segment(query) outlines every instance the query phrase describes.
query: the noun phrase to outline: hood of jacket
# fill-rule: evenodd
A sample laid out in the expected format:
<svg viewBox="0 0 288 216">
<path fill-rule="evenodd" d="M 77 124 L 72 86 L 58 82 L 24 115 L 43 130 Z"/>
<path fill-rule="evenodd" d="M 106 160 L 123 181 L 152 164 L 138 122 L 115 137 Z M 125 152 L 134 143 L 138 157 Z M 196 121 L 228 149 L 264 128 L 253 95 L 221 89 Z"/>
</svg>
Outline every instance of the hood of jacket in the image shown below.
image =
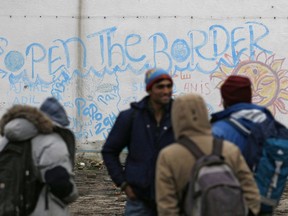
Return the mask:
<svg viewBox="0 0 288 216">
<path fill-rule="evenodd" d="M 31 138 L 35 136 L 39 133 L 46 134 L 53 132 L 53 124 L 51 120 L 43 113 L 38 109 L 34 107 L 26 105 L 14 105 L 5 113 L 0 121 L 0 129 L 1 135 L 6 137 L 8 140 L 15 141 L 20 141 L 25 140 Z"/>
<path fill-rule="evenodd" d="M 260 106 L 250 103 L 238 103 L 234 105 L 227 108 L 222 111 L 217 112 L 212 114 L 211 117 L 211 122 L 213 123 L 220 120 L 227 118 L 229 118 L 232 114 L 237 112 L 240 111 L 245 110 L 249 111 L 250 109 L 251 113 L 253 110 L 257 110 L 259 114 L 259 112 L 261 112 L 269 118 L 273 119 L 273 117 L 270 111 L 264 107 Z"/>
<path fill-rule="evenodd" d="M 60 125 L 61 127 L 65 127 L 69 125 L 70 123 L 67 116 L 66 112 L 64 108 L 57 99 L 53 97 L 50 97 L 46 99 L 40 107 L 40 110 L 46 114 L 54 123 Z"/>
<path fill-rule="evenodd" d="M 179 139 L 180 136 L 184 135 L 189 137 L 211 135 L 211 126 L 208 117 L 208 113 L 205 102 L 201 96 L 196 94 L 188 94 L 183 96 L 177 97 L 173 103 L 172 108 L 172 124 L 174 132 L 175 139 Z"/>
</svg>

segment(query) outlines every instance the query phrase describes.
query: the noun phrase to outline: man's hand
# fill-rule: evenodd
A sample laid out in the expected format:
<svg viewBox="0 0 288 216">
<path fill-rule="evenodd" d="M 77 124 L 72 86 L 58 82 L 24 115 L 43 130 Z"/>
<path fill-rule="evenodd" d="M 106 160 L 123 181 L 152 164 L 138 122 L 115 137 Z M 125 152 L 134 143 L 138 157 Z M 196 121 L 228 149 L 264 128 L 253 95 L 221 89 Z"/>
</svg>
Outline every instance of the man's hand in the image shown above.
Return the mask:
<svg viewBox="0 0 288 216">
<path fill-rule="evenodd" d="M 131 200 L 135 200 L 137 198 L 131 186 L 129 185 L 127 185 L 124 190 L 125 193 L 127 197 Z"/>
</svg>

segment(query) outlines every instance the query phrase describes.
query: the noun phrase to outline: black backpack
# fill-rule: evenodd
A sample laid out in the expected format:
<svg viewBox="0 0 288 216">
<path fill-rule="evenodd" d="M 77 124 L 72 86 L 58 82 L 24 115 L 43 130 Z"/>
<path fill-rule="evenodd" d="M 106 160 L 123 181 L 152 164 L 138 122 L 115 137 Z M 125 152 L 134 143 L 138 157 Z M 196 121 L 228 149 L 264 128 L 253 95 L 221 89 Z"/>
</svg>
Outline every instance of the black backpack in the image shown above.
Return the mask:
<svg viewBox="0 0 288 216">
<path fill-rule="evenodd" d="M 187 137 L 183 136 L 177 142 L 186 147 L 193 155 L 196 159 L 196 162 L 192 169 L 189 181 L 183 196 L 182 207 L 182 211 L 185 216 L 246 216 L 248 213 L 248 209 L 246 205 L 240 183 L 229 166 L 221 155 L 223 141 L 218 139 L 214 139 L 213 144 L 213 152 L 209 155 L 205 155 L 195 143 Z"/>
<path fill-rule="evenodd" d="M 30 139 L 26 141 L 18 142 L 9 142 L 0 153 L 0 216 L 25 216 L 30 214 L 34 209 L 38 199 L 43 184 L 39 181 L 37 179 L 34 168 L 31 153 L 31 144 Z"/>
<path fill-rule="evenodd" d="M 37 203 L 39 195 L 44 184 L 39 181 L 37 177 L 35 168 L 32 157 L 31 139 L 26 141 L 16 142 L 9 141 L 9 142 L 0 153 L 0 216 L 27 216 L 33 211 Z M 75 137 L 72 131 L 66 128 L 55 126 L 52 130 L 59 134 L 66 143 L 70 156 L 70 160 L 74 168 L 75 156 Z"/>
</svg>

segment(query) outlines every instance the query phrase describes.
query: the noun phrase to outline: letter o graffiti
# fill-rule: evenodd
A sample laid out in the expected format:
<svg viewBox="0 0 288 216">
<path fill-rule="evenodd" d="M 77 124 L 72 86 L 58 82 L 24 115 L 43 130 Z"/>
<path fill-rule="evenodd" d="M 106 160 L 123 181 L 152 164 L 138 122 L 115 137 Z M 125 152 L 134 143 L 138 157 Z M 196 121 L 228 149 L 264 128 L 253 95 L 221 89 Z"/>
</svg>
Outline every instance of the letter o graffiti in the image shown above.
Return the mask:
<svg viewBox="0 0 288 216">
<path fill-rule="evenodd" d="M 10 51 L 6 56 L 4 61 L 5 63 L 6 68 L 12 72 L 15 72 L 19 70 L 23 67 L 24 63 L 24 58 L 22 54 L 20 52 L 16 51 Z"/>
<path fill-rule="evenodd" d="M 183 62 L 188 58 L 190 54 L 190 50 L 188 45 L 186 41 L 182 39 L 178 39 L 174 41 L 171 47 L 171 55 L 174 60 L 178 62 Z"/>
</svg>

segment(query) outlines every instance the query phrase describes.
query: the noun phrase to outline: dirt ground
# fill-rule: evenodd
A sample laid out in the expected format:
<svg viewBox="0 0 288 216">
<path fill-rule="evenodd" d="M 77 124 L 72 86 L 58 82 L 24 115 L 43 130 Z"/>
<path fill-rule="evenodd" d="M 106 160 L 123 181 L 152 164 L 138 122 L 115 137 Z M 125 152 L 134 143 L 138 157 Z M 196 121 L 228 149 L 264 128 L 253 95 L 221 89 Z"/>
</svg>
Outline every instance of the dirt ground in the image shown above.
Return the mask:
<svg viewBox="0 0 288 216">
<path fill-rule="evenodd" d="M 117 216 L 124 215 L 124 209 L 126 198 L 124 194 L 117 188 L 116 188 L 111 180 L 108 175 L 105 166 L 101 162 L 99 163 L 86 161 L 84 166 L 78 165 L 75 170 L 75 175 L 76 183 L 78 187 L 80 196 L 77 201 L 72 204 L 70 209 L 73 216 L 102 216 Z M 273 216 L 288 216 L 288 186 L 283 195 L 280 203 L 275 212 Z"/>
<path fill-rule="evenodd" d="M 71 215 L 76 216 L 99 216 L 103 215 L 110 216 L 117 216 L 124 215 L 124 208 L 126 197 L 113 183 L 108 175 L 105 167 L 102 164 L 92 169 L 88 168 L 80 169 L 75 170 L 75 178 L 77 186 L 78 186 L 79 194 L 80 195 L 77 201 L 72 204 L 70 208 Z"/>
</svg>

